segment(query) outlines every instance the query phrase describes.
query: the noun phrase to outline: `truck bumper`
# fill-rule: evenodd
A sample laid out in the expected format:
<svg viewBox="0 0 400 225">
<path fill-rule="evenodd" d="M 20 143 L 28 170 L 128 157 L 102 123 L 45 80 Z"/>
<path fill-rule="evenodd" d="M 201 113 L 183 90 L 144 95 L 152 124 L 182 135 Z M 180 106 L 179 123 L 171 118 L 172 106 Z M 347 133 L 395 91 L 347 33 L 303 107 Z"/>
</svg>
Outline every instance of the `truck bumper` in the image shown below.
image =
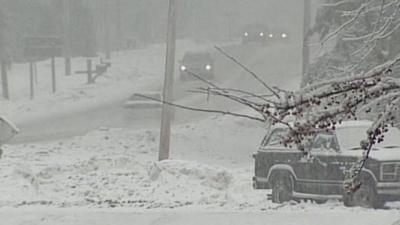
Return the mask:
<svg viewBox="0 0 400 225">
<path fill-rule="evenodd" d="M 256 189 L 268 189 L 270 188 L 269 185 L 267 178 L 253 176 L 252 181 L 253 179 L 253 188 Z"/>
<path fill-rule="evenodd" d="M 208 70 L 205 70 L 201 71 L 197 70 L 192 71 L 192 72 L 201 77 L 207 79 L 213 79 L 215 77 L 214 70 L 206 71 Z M 179 76 L 180 80 L 185 81 L 198 80 L 197 78 L 185 71 L 181 71 Z"/>
</svg>

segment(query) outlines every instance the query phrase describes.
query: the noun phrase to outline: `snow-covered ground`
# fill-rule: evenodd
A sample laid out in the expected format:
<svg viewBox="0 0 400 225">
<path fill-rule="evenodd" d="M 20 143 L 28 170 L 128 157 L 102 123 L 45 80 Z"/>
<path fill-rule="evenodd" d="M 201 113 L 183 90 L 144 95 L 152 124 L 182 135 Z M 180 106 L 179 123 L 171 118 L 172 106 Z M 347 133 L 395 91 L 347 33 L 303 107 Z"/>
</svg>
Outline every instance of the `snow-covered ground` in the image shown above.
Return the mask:
<svg viewBox="0 0 400 225">
<path fill-rule="evenodd" d="M 4 158 L 0 161 L 2 182 L 0 190 L 3 194 L 0 198 L 0 206 L 49 205 L 59 207 L 131 207 L 144 209 L 165 208 L 173 208 L 185 206 L 219 207 L 227 205 L 228 208 L 239 208 L 258 207 L 264 205 L 258 202 L 266 202 L 265 193 L 258 193 L 251 191 L 251 155 L 257 147 L 246 144 L 249 137 L 242 135 L 253 129 L 250 125 L 239 120 L 232 123 L 232 119 L 218 117 L 214 117 L 198 123 L 181 125 L 174 128 L 172 158 L 179 159 L 162 162 L 154 162 L 157 157 L 158 130 L 138 130 L 101 128 L 82 137 L 48 143 L 7 146 Z M 213 140 L 209 135 L 222 132 L 226 134 L 220 137 L 236 141 L 224 144 L 220 138 Z M 206 126 L 213 124 L 218 126 L 217 131 L 207 131 Z M 196 141 L 196 147 L 190 145 Z M 233 144 L 238 149 L 232 149 Z M 242 150 L 249 154 L 243 154 Z"/>
<path fill-rule="evenodd" d="M 113 217 L 118 218 L 114 224 L 126 224 L 128 220 L 143 221 L 139 224 L 184 224 L 200 224 L 200 220 L 187 221 L 190 217 L 203 218 L 201 224 L 260 224 L 262 218 L 272 224 L 369 224 L 391 224 L 400 218 L 400 205 L 396 203 L 388 204 L 389 209 L 379 210 L 343 207 L 341 202 L 333 201 L 320 205 L 310 202 L 275 204 L 267 199 L 268 191 L 252 189 L 251 178 L 253 174 L 251 154 L 257 148 L 248 144 L 249 139 L 260 139 L 246 134 L 255 129 L 255 124 L 234 118 L 216 116 L 200 121 L 174 127 L 172 150 L 172 159 L 164 162 L 156 162 L 158 137 L 156 130 L 138 130 L 101 128 L 82 137 L 46 143 L 6 146 L 4 158 L 0 162 L 0 176 L 2 180 L 0 202 L 0 217 L 9 224 L 22 224 L 28 220 L 33 224 L 107 224 Z M 217 133 L 222 138 L 232 141 L 243 152 L 237 153 L 221 140 L 219 145 L 209 137 Z M 204 128 L 211 124 L 215 127 L 212 131 Z M 264 128 L 258 125 L 259 132 Z M 25 216 L 18 216 L 22 211 Z"/>
</svg>

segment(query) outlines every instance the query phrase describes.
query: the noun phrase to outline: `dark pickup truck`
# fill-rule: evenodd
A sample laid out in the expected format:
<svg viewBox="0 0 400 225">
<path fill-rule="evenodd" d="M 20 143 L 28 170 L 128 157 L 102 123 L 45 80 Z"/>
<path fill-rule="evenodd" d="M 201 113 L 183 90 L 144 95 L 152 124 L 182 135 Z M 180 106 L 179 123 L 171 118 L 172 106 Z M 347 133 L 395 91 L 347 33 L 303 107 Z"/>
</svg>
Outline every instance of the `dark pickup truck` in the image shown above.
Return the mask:
<svg viewBox="0 0 400 225">
<path fill-rule="evenodd" d="M 287 134 L 287 128 L 281 127 L 273 127 L 265 137 L 258 151 L 254 156 L 255 160 L 255 175 L 253 179 L 254 189 L 272 189 L 272 202 L 280 203 L 294 199 L 310 199 L 322 203 L 329 199 L 338 199 L 343 201 L 346 206 L 359 206 L 371 208 L 382 207 L 386 201 L 400 200 L 400 132 L 398 128 L 390 128 L 385 137 L 385 141 L 374 146 L 369 158 L 360 176 L 361 188 L 354 193 L 347 193 L 344 189 L 344 182 L 345 176 L 356 161 L 360 159 L 362 152 L 359 142 L 365 138 L 367 129 L 372 125 L 370 121 L 351 121 L 345 122 L 334 130 L 329 132 L 323 131 L 315 136 L 310 147 L 311 155 L 306 156 L 298 150 L 287 148 L 282 145 L 282 140 Z"/>
</svg>

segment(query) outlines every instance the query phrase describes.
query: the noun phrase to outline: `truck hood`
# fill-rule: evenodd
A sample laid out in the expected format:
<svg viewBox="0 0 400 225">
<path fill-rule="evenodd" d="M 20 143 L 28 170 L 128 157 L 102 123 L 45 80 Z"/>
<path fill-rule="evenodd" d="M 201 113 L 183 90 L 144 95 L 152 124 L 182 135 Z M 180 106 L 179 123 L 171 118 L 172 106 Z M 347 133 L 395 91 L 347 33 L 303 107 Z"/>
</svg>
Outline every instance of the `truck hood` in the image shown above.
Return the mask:
<svg viewBox="0 0 400 225">
<path fill-rule="evenodd" d="M 374 159 L 378 161 L 400 161 L 400 147 L 392 148 L 380 148 L 378 147 L 373 149 L 370 153 L 370 159 Z M 360 150 L 353 150 L 349 151 L 346 151 L 345 155 L 356 157 L 361 157 L 362 155 L 362 151 Z"/>
<path fill-rule="evenodd" d="M 376 150 L 372 150 L 370 154 L 370 158 L 375 159 L 381 161 L 396 161 L 396 160 L 400 161 L 400 148 L 377 148 Z"/>
</svg>

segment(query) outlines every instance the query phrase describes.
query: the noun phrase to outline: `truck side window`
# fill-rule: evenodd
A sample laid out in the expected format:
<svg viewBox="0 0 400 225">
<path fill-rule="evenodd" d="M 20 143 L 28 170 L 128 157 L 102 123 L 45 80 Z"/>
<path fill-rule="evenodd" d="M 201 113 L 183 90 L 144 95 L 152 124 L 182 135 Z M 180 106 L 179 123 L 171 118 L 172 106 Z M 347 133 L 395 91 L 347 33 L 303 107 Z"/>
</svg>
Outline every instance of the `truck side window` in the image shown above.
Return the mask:
<svg viewBox="0 0 400 225">
<path fill-rule="evenodd" d="M 283 143 L 285 139 L 288 135 L 288 130 L 286 129 L 280 128 L 273 130 L 271 134 L 266 136 L 263 141 L 262 143 L 262 147 L 268 147 L 266 146 L 275 147 L 282 147 L 284 146 Z"/>
<path fill-rule="evenodd" d="M 334 151 L 336 152 L 339 151 L 339 147 L 336 140 L 335 135 L 332 133 L 319 133 L 314 138 L 311 150 L 315 152 L 319 152 Z"/>
</svg>

